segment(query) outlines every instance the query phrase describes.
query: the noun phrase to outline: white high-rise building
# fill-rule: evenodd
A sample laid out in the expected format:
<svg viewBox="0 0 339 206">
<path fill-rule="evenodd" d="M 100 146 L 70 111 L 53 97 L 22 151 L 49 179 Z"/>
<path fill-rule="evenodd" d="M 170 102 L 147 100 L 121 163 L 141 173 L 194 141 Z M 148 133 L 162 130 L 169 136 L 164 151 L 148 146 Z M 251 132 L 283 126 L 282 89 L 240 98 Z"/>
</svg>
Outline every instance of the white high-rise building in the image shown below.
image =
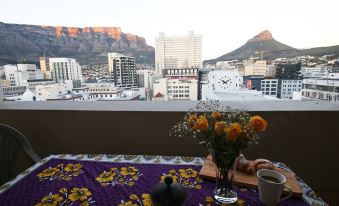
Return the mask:
<svg viewBox="0 0 339 206">
<path fill-rule="evenodd" d="M 123 55 L 124 54 L 114 53 L 108 53 L 108 59 L 109 71 L 111 75 L 113 78 L 115 85 L 121 88 L 126 88 L 128 89 L 137 87 L 137 77 L 135 65 L 135 58 Z"/>
<path fill-rule="evenodd" d="M 82 77 L 81 68 L 79 64 L 75 59 L 67 58 L 49 58 L 49 67 L 51 71 L 52 75 L 52 79 L 53 78 L 55 82 L 63 82 L 66 80 L 81 80 L 82 82 Z"/>
<path fill-rule="evenodd" d="M 183 68 L 202 67 L 202 35 L 195 35 L 193 31 L 190 31 L 188 35 L 182 36 L 166 36 L 165 33 L 161 33 L 156 37 L 155 46 L 155 68 L 156 76 L 163 76 L 163 69 L 178 69 Z"/>
</svg>

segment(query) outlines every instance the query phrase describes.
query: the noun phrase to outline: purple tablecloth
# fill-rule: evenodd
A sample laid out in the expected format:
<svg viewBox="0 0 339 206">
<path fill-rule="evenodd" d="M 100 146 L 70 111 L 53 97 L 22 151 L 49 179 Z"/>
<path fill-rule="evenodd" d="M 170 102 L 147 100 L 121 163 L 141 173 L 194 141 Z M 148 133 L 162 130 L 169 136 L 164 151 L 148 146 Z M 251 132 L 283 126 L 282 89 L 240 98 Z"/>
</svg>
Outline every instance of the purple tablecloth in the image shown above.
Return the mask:
<svg viewBox="0 0 339 206">
<path fill-rule="evenodd" d="M 38 167 L 22 179 L 0 194 L 0 205 L 13 206 L 37 205 L 41 206 L 54 205 L 84 205 L 141 206 L 150 206 L 151 204 L 149 195 L 153 186 L 161 181 L 165 174 L 171 174 L 176 182 L 181 182 L 185 187 L 188 194 L 187 205 L 217 205 L 213 200 L 213 195 L 214 183 L 210 181 L 202 180 L 197 176 L 202 166 L 190 164 L 173 165 L 165 164 L 122 163 L 59 159 L 53 158 Z M 262 205 L 259 200 L 257 191 L 252 189 L 238 188 L 239 200 L 235 205 Z M 279 205 L 308 205 L 302 198 L 291 198 L 280 203 Z"/>
</svg>

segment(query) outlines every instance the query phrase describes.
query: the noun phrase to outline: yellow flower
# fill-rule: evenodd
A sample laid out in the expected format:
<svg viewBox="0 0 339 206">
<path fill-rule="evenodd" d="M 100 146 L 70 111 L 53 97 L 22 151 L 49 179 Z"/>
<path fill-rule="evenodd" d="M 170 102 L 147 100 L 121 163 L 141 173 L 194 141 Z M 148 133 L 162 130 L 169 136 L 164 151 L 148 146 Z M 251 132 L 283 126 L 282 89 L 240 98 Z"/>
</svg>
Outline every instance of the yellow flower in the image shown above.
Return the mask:
<svg viewBox="0 0 339 206">
<path fill-rule="evenodd" d="M 197 189 L 201 189 L 203 187 L 200 185 L 195 185 L 196 190 Z"/>
<path fill-rule="evenodd" d="M 172 169 L 168 172 L 171 174 L 175 174 L 176 172 L 176 170 Z"/>
<path fill-rule="evenodd" d="M 137 206 L 139 205 L 135 204 L 131 201 L 127 201 L 127 202 L 122 203 L 117 206 Z"/>
<path fill-rule="evenodd" d="M 138 198 L 138 196 L 134 194 L 132 194 L 129 196 L 131 200 L 137 200 Z"/>
<path fill-rule="evenodd" d="M 133 176 L 132 177 L 133 180 L 138 180 L 140 178 L 136 175 L 135 175 Z"/>
<path fill-rule="evenodd" d="M 219 112 L 214 112 L 211 114 L 211 118 L 212 117 L 217 120 L 221 120 L 222 116 L 223 115 Z"/>
<path fill-rule="evenodd" d="M 161 182 L 163 182 L 165 178 L 165 177 L 170 176 L 168 177 L 172 177 L 173 181 L 173 182 L 177 182 L 178 177 L 174 175 L 170 174 L 165 175 L 161 176 Z"/>
<path fill-rule="evenodd" d="M 214 199 L 213 198 L 208 196 L 207 198 L 206 196 L 205 202 L 209 203 L 213 203 L 214 201 Z"/>
<path fill-rule="evenodd" d="M 76 201 L 80 199 L 82 201 L 86 200 L 88 197 L 92 195 L 92 193 L 86 188 L 74 188 L 70 191 L 72 192 L 69 196 L 68 198 L 72 201 Z"/>
<path fill-rule="evenodd" d="M 186 169 L 181 169 L 179 170 L 180 174 L 181 177 L 186 178 L 196 177 L 197 175 L 197 171 L 194 170 L 190 168 Z"/>
<path fill-rule="evenodd" d="M 224 129 L 226 125 L 226 123 L 222 121 L 219 121 L 215 123 L 215 132 L 220 136 L 224 134 Z"/>
<path fill-rule="evenodd" d="M 78 163 L 79 164 L 69 164 L 65 167 L 65 171 L 70 172 L 75 172 L 79 171 L 82 167 L 82 165 Z"/>
<path fill-rule="evenodd" d="M 85 201 L 81 203 L 80 206 L 89 206 L 90 205 L 88 201 Z"/>
<path fill-rule="evenodd" d="M 152 203 L 151 198 L 149 194 L 144 194 L 142 195 L 143 201 L 142 199 L 143 206 L 152 206 Z"/>
<path fill-rule="evenodd" d="M 105 182 L 109 182 L 113 180 L 114 176 L 116 176 L 116 173 L 114 172 L 109 171 L 109 172 L 104 171 L 103 173 L 99 175 L 100 176 L 96 178 L 96 181 L 101 182 L 99 183 Z"/>
<path fill-rule="evenodd" d="M 150 199 L 151 198 L 150 194 L 144 193 L 140 196 L 144 199 Z"/>
<path fill-rule="evenodd" d="M 266 120 L 265 120 L 261 117 L 257 115 L 251 118 L 249 122 L 249 126 L 251 127 L 258 132 L 262 132 L 266 130 L 267 125 L 268 125 Z"/>
<path fill-rule="evenodd" d="M 134 184 L 134 182 L 128 182 L 127 185 L 129 186 L 133 186 Z"/>
<path fill-rule="evenodd" d="M 207 121 L 206 117 L 202 116 L 199 116 L 198 120 L 194 123 L 194 127 L 192 127 L 196 130 L 198 130 L 202 132 L 207 132 L 209 124 L 208 123 L 208 119 Z"/>
<path fill-rule="evenodd" d="M 66 188 L 62 188 L 58 191 L 61 193 L 67 193 L 67 189 Z"/>
<path fill-rule="evenodd" d="M 138 171 L 138 169 L 134 167 L 130 166 L 126 167 L 122 167 L 121 170 L 121 174 L 125 176 L 128 175 L 135 175 Z"/>
<path fill-rule="evenodd" d="M 229 126 L 224 128 L 226 129 L 224 130 L 226 134 L 228 140 L 233 141 L 237 139 L 241 133 L 241 125 L 238 123 L 233 123 Z"/>
<path fill-rule="evenodd" d="M 202 179 L 197 177 L 195 180 L 197 182 L 203 182 Z"/>
<path fill-rule="evenodd" d="M 244 206 L 246 202 L 244 200 L 240 199 L 239 198 L 236 202 L 236 205 L 239 206 Z"/>
<path fill-rule="evenodd" d="M 187 119 L 187 121 L 186 121 L 189 126 L 192 127 L 196 121 L 197 119 L 197 115 L 195 114 L 191 114 Z"/>
<path fill-rule="evenodd" d="M 39 203 L 34 206 L 57 206 L 59 202 L 60 202 L 65 199 L 58 194 L 54 194 L 54 195 L 51 194 L 42 198 L 40 203 Z"/>
<path fill-rule="evenodd" d="M 112 169 L 111 167 L 111 171 L 117 171 L 119 169 L 117 167 L 113 167 Z"/>
<path fill-rule="evenodd" d="M 54 175 L 60 171 L 61 170 L 57 168 L 53 168 L 49 167 L 51 168 L 46 169 L 42 172 L 37 175 L 39 178 L 44 177 L 50 177 Z"/>
</svg>

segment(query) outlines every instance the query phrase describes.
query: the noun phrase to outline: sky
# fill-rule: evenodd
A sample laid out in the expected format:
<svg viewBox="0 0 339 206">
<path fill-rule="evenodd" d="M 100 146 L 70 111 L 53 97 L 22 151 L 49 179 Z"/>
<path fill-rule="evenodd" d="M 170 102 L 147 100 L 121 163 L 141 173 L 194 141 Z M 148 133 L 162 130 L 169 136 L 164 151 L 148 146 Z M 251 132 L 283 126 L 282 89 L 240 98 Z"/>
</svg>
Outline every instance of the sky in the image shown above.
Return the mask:
<svg viewBox="0 0 339 206">
<path fill-rule="evenodd" d="M 148 45 L 155 46 L 155 37 L 160 32 L 164 32 L 168 35 L 185 35 L 190 30 L 203 35 L 203 59 L 216 58 L 241 46 L 249 39 L 266 29 L 270 31 L 275 39 L 283 43 L 296 48 L 307 48 L 325 46 L 339 45 L 339 0 L 206 0 L 75 0 L 60 0 L 56 1 L 46 0 L 0 0 L 0 22 L 11 23 L 40 25 L 86 27 L 93 26 L 115 26 L 120 27 L 124 33 L 130 33 L 145 37 Z"/>
</svg>

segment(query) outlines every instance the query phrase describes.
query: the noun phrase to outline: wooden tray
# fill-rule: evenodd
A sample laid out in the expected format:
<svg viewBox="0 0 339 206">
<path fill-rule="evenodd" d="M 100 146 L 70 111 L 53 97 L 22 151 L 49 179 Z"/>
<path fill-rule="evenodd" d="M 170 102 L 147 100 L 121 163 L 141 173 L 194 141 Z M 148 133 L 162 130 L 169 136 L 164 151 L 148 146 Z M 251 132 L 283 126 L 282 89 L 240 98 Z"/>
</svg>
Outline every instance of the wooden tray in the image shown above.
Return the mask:
<svg viewBox="0 0 339 206">
<path fill-rule="evenodd" d="M 235 185 L 242 187 L 256 188 L 257 190 L 258 184 L 258 180 L 256 174 L 251 175 L 238 171 L 235 172 L 234 181 Z M 291 188 L 293 192 L 293 196 L 297 197 L 301 197 L 302 196 L 302 192 L 299 184 L 294 174 L 288 172 L 282 169 L 278 168 L 274 169 L 281 173 L 286 177 L 287 181 L 285 185 Z M 215 165 L 212 161 L 212 159 L 210 155 L 206 158 L 206 159 L 202 168 L 199 173 L 200 177 L 204 179 L 215 180 L 215 176 L 216 174 L 215 169 Z M 289 192 L 285 191 L 283 191 L 287 193 Z"/>
</svg>

